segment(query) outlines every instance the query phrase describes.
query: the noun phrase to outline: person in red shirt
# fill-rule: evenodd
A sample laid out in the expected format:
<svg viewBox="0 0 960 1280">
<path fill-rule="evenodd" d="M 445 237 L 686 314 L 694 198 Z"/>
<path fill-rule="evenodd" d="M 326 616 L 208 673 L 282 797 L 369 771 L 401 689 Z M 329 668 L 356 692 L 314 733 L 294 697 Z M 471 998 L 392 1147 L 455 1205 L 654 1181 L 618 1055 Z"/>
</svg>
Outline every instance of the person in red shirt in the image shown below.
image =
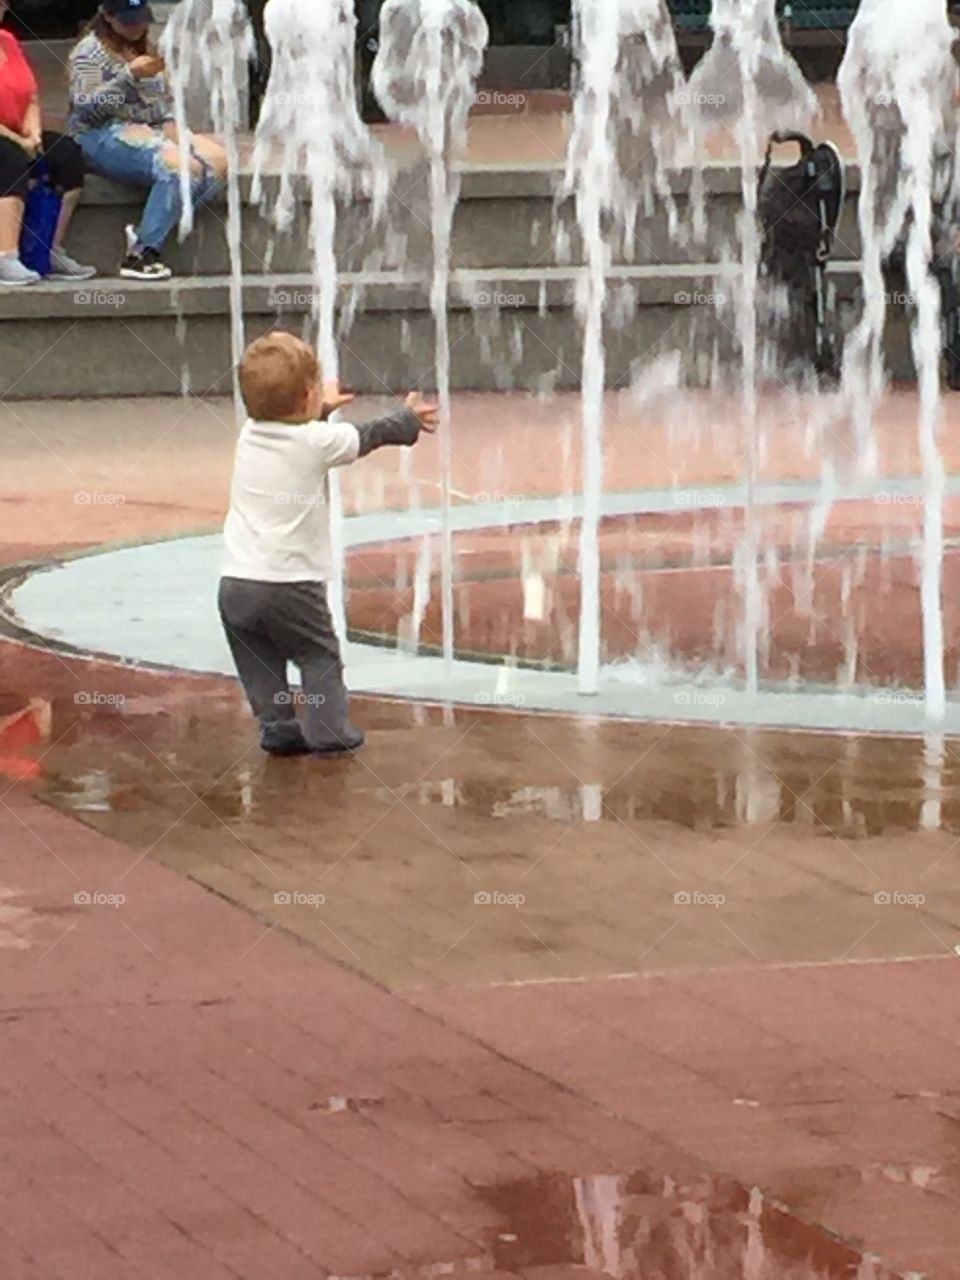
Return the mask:
<svg viewBox="0 0 960 1280">
<path fill-rule="evenodd" d="M 95 274 L 95 269 L 78 264 L 63 249 L 63 239 L 81 194 L 84 172 L 82 152 L 70 137 L 43 130 L 37 80 L 16 37 L 0 26 L 0 287 L 34 285 L 41 277 L 20 262 L 19 249 L 25 202 L 35 167 L 42 157 L 46 162 L 51 182 L 64 196 L 51 256 L 51 274 L 60 278 L 87 279 Z M 8 0 L 0 0 L 0 25 L 8 10 Z"/>
</svg>

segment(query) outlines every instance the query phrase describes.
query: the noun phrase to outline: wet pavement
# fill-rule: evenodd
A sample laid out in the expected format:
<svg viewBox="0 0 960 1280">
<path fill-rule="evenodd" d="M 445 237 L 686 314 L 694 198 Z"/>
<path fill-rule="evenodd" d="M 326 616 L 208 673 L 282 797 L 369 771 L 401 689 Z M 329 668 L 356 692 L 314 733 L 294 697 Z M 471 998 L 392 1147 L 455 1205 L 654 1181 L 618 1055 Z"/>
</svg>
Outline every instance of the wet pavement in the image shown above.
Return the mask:
<svg viewBox="0 0 960 1280">
<path fill-rule="evenodd" d="M 451 710 L 401 702 L 358 700 L 357 717 L 370 734 L 370 747 L 355 763 L 265 761 L 235 683 L 163 676 L 0 647 L 0 688 L 23 705 L 34 699 L 37 746 L 8 746 L 4 768 L 15 777 L 20 759 L 38 796 L 199 881 L 329 955 L 399 990 L 441 983 L 544 980 L 606 974 L 951 954 L 960 941 L 960 782 L 957 741 L 699 730 L 520 714 L 511 704 Z M 215 528 L 224 502 L 233 425 L 228 404 L 148 402 L 103 404 L 96 437 L 83 416 L 53 405 L 0 408 L 10 418 L 12 507 L 0 504 L 8 560 L 31 563 L 22 514 L 27 504 L 51 551 Z M 627 398 L 616 401 L 609 430 L 608 465 L 623 483 L 680 484 L 673 513 L 607 524 L 605 558 L 616 566 L 628 548 L 658 603 L 648 617 L 681 653 L 696 654 L 717 603 L 698 571 L 671 572 L 672 559 L 690 564 L 705 545 L 729 559 L 738 514 L 690 513 L 691 499 L 728 474 L 737 428 L 722 399 L 693 396 L 672 414 L 653 410 L 639 448 L 637 411 Z M 887 687 L 878 697 L 909 699 L 919 651 L 914 567 L 890 552 L 915 542 L 921 503 L 848 502 L 833 511 L 827 542 L 837 553 L 817 570 L 818 601 L 805 628 L 776 614 L 800 652 L 816 624 L 822 643 L 809 645 L 813 677 L 844 669 L 844 623 L 827 606 L 852 597 L 861 667 Z M 500 491 L 509 468 L 518 493 L 548 494 L 577 481 L 576 399 L 475 395 L 458 399 L 457 494 Z M 492 603 L 460 611 L 476 625 L 475 642 L 496 652 L 525 549 L 537 542 L 508 529 L 466 538 L 462 591 L 493 591 Z M 436 501 L 436 451 L 432 443 L 410 455 L 383 453 L 348 474 L 345 497 L 349 511 Z M 404 607 L 400 553 L 363 549 L 352 561 L 351 621 L 395 634 Z M 819 463 L 794 425 L 798 402 L 774 398 L 762 410 L 781 430 L 767 464 L 768 479 L 808 478 Z M 910 395 L 891 395 L 879 418 L 888 472 L 907 477 L 916 470 Z M 801 545 L 806 513 L 771 508 L 770 531 L 786 550 Z M 710 406 L 717 411 L 702 449 L 678 452 L 670 443 Z M 527 627 L 530 645 L 555 643 L 564 611 L 558 603 L 537 636 Z M 960 443 L 960 406 L 951 398 L 946 413 L 947 455 Z M 768 652 L 780 675 L 790 673 L 789 655 L 771 643 Z M 567 528 L 558 562 L 573 555 L 576 528 Z M 873 548 L 857 585 L 850 559 Z M 873 566 L 895 593 L 878 600 Z M 115 502 L 76 502 L 76 493 L 112 497 Z M 689 697 L 722 697 L 707 685 Z M 427 616 L 421 639 L 438 639 Z M 680 456 L 680 476 L 661 460 Z"/>
<path fill-rule="evenodd" d="M 540 1268 L 569 1269 L 569 1277 L 603 1275 L 619 1280 L 640 1276 L 654 1280 L 685 1276 L 686 1280 L 823 1280 L 856 1276 L 863 1280 L 896 1280 L 891 1270 L 865 1259 L 860 1251 L 790 1213 L 785 1207 L 730 1180 L 700 1175 L 674 1176 L 647 1171 L 573 1178 L 548 1175 L 480 1191 L 504 1217 L 495 1250 L 496 1271 L 517 1274 L 545 1274 Z"/>
<path fill-rule="evenodd" d="M 600 1271 L 616 1280 L 868 1276 L 959 1274 L 955 950 L 960 943 L 960 753 L 956 741 L 699 730 L 357 699 L 370 747 L 354 762 L 264 760 L 235 683 L 126 668 L 0 641 L 0 951 L 4 967 L 1 1110 L 17 1142 L 10 1176 L 0 1181 L 15 1276 L 72 1276 L 71 1251 L 101 1278 L 280 1275 L 501 1272 L 559 1280 Z M 0 406 L 10 456 L 0 495 L 1 559 L 26 571 L 49 555 L 215 528 L 223 511 L 232 423 L 228 405 Z M 528 492 L 557 493 L 564 453 L 551 448 L 571 403 L 465 397 L 459 489 L 490 492 L 510 459 Z M 725 472 L 729 436 L 672 474 L 669 424 L 654 421 L 639 448 L 631 425 L 611 428 L 611 460 L 624 482 L 707 487 Z M 429 448 L 405 462 L 384 458 L 346 489 L 349 509 L 403 505 L 413 479 L 434 495 L 437 458 Z M 909 397 L 891 398 L 882 426 L 890 474 L 915 472 Z M 816 473 L 801 438 L 787 430 L 775 469 L 792 478 Z M 869 520 L 852 508 L 836 529 L 853 542 Z M 917 512 L 894 509 L 888 519 L 908 538 Z M 668 532 L 683 546 L 691 528 L 687 508 Z M 960 439 L 960 412 L 949 402 L 947 445 Z M 48 1203 L 28 1193 L 57 1170 Z"/>
<path fill-rule="evenodd" d="M 530 981 L 625 973 L 951 954 L 960 941 L 960 750 L 952 740 L 898 740 L 639 726 L 357 700 L 356 718 L 369 731 L 368 749 L 353 762 L 275 761 L 263 757 L 235 684 L 73 667 L 72 659 L 25 658 L 0 649 L 0 677 L 8 687 L 33 664 L 37 689 L 52 678 L 63 692 L 8 711 L 0 763 L 13 778 L 22 770 L 37 796 L 144 855 L 154 857 L 331 956 L 398 990 L 439 983 Z"/>
</svg>

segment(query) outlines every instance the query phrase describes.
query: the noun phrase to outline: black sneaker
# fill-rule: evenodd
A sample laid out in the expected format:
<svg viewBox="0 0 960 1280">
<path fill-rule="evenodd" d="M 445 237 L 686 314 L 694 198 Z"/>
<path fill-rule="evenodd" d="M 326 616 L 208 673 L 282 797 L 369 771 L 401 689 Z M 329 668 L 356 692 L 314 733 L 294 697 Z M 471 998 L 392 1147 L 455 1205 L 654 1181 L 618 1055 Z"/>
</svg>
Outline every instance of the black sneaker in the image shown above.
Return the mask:
<svg viewBox="0 0 960 1280">
<path fill-rule="evenodd" d="M 363 731 L 348 723 L 337 735 L 333 741 L 313 747 L 313 754 L 326 757 L 346 755 L 358 751 L 364 746 L 365 738 Z"/>
<path fill-rule="evenodd" d="M 149 281 L 165 281 L 171 279 L 173 272 L 163 262 L 157 250 L 151 249 L 145 249 L 140 252 L 132 251 L 126 255 L 121 264 L 119 273 L 122 278 Z"/>
<path fill-rule="evenodd" d="M 298 722 L 294 721 L 273 725 L 263 730 L 261 736 L 261 748 L 269 755 L 276 757 L 289 757 L 304 756 L 312 753 L 312 749 L 306 739 Z"/>
</svg>

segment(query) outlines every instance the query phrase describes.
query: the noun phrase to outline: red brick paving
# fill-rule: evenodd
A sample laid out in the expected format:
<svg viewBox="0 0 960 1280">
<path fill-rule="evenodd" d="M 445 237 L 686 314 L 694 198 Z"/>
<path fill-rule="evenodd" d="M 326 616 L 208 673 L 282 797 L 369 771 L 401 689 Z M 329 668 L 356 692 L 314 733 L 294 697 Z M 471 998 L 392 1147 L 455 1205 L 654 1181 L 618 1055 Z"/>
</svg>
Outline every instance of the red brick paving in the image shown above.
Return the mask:
<svg viewBox="0 0 960 1280">
<path fill-rule="evenodd" d="M 478 1187 L 523 1185 L 544 1170 L 568 1174 L 720 1170 L 763 1186 L 830 1227 L 939 1278 L 958 1275 L 957 1153 L 959 1133 L 953 960 L 419 993 L 408 1002 L 355 977 L 172 872 L 13 791 L 0 806 L 0 883 L 4 884 L 3 953 L 0 1115 L 9 1153 L 0 1178 L 3 1230 L 11 1242 L 6 1276 L 255 1278 L 361 1274 L 447 1262 L 489 1266 L 499 1218 Z M 122 906 L 74 906 L 74 892 L 125 893 Z M 335 1096 L 355 1101 L 337 1112 Z"/>
<path fill-rule="evenodd" d="M 898 1262 L 941 1276 L 960 1275 L 960 1133 L 954 960 L 705 974 L 535 987 L 421 993 L 418 1004 L 656 1135 L 706 1164 L 768 1187 L 786 1202 Z"/>
<path fill-rule="evenodd" d="M 305 950 L 189 882 L 105 839 L 14 792 L 0 807 L 0 880 L 22 911 L 3 940 L 29 944 L 4 951 L 3 1039 L 0 1043 L 0 1109 L 13 1152 L 0 1184 L 6 1228 L 27 1267 L 55 1276 L 170 1275 L 315 1277 L 319 1270 L 350 1274 L 479 1257 L 498 1220 L 473 1192 L 473 1184 L 509 1183 L 531 1177 L 539 1168 L 630 1167 L 644 1143 L 579 1099 L 574 1107 L 556 1086 Z M 120 907 L 72 905 L 77 888 L 127 895 Z M 358 1109 L 329 1114 L 333 1096 L 362 1099 Z"/>
</svg>

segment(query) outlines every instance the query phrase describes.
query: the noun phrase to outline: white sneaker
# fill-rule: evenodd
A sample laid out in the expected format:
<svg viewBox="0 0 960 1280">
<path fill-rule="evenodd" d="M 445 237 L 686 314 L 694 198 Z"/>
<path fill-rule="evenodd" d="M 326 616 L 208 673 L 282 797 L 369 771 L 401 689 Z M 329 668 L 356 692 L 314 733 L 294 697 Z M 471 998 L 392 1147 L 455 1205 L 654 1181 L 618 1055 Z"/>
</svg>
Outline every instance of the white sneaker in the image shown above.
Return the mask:
<svg viewBox="0 0 960 1280">
<path fill-rule="evenodd" d="M 41 279 L 40 274 L 27 268 L 15 254 L 0 256 L 0 286 L 7 287 L 22 287 L 37 284 Z"/>
<path fill-rule="evenodd" d="M 51 254 L 50 263 L 51 267 L 50 274 L 52 278 L 83 280 L 92 278 L 98 274 L 95 267 L 79 263 L 63 250 L 54 250 Z"/>
</svg>

